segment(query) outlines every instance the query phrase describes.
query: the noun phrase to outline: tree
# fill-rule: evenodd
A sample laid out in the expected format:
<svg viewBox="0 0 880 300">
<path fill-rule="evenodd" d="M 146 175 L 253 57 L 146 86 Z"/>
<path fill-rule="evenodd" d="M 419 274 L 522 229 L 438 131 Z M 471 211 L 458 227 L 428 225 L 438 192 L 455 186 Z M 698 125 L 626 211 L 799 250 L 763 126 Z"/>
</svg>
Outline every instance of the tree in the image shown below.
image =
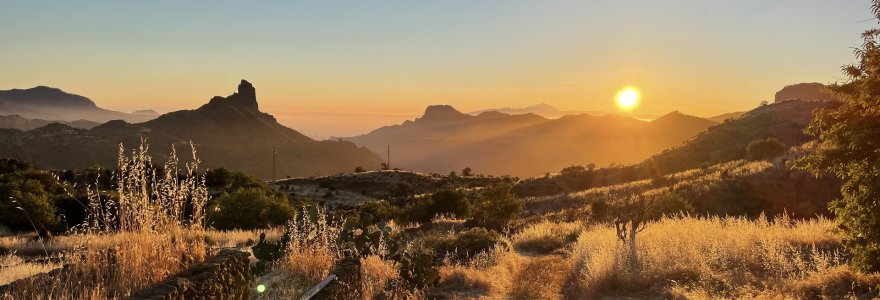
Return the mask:
<svg viewBox="0 0 880 300">
<path fill-rule="evenodd" d="M 468 177 L 472 175 L 472 169 L 469 167 L 464 167 L 466 168 L 462 169 L 461 173 L 463 177 Z"/>
<path fill-rule="evenodd" d="M 629 269 L 634 272 L 639 272 L 641 269 L 641 263 L 638 256 L 636 235 L 644 230 L 652 219 L 651 212 L 654 204 L 657 197 L 651 197 L 640 194 L 634 195 L 626 195 L 617 199 L 615 203 L 609 208 L 609 214 L 615 227 L 616 232 L 618 239 L 628 247 L 629 252 L 626 258 Z"/>
<path fill-rule="evenodd" d="M 518 216 L 523 211 L 524 205 L 512 192 L 512 185 L 508 184 L 497 184 L 484 188 L 475 195 L 471 208 L 471 215 L 474 219 L 482 221 L 493 226 L 502 227 L 507 225 Z"/>
<path fill-rule="evenodd" d="M 832 173 L 845 181 L 841 189 L 841 198 L 833 200 L 828 206 L 845 234 L 843 242 L 851 254 L 851 265 L 862 272 L 880 272 L 880 213 L 880 183 L 880 154 L 877 150 L 880 139 L 880 29 L 871 29 L 863 33 L 864 43 L 856 52 L 857 63 L 842 68 L 849 81 L 832 85 L 829 90 L 841 101 L 839 106 L 817 112 L 805 132 L 817 138 L 819 143 L 813 152 L 794 162 L 794 166 L 811 172 L 815 175 Z M 872 6 L 874 15 L 880 19 L 880 1 L 875 0 Z"/>
<path fill-rule="evenodd" d="M 785 146 L 775 138 L 769 136 L 769 138 L 752 141 L 747 147 L 747 154 L 750 160 L 764 160 L 773 158 L 781 155 L 785 153 Z"/>
<path fill-rule="evenodd" d="M 49 195 L 45 190 L 43 184 L 34 179 L 22 179 L 20 173 L 3 175 L 1 187 L 0 188 L 0 223 L 15 231 L 26 231 L 35 230 L 42 232 L 51 229 L 57 225 L 57 219 L 55 215 L 56 208 L 49 199 Z"/>
<path fill-rule="evenodd" d="M 354 170 L 355 173 L 363 173 L 367 171 L 362 167 L 360 166 L 357 166 Z"/>
</svg>

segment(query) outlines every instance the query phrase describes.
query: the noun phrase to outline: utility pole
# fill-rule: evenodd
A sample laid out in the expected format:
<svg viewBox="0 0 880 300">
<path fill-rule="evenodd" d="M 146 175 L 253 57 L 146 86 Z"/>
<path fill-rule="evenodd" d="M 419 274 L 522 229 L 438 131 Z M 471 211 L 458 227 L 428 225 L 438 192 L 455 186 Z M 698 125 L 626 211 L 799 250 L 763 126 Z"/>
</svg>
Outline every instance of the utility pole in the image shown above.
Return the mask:
<svg viewBox="0 0 880 300">
<path fill-rule="evenodd" d="M 276 173 L 276 152 L 277 154 L 276 148 L 272 148 L 272 179 L 273 181 L 277 180 Z"/>
</svg>

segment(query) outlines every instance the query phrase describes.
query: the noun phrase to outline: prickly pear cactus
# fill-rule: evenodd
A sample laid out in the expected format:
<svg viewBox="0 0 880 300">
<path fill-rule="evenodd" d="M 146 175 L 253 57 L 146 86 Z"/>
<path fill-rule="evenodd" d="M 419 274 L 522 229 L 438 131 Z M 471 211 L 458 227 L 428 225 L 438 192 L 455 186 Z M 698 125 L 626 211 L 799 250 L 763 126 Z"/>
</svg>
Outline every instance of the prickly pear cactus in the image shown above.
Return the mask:
<svg viewBox="0 0 880 300">
<path fill-rule="evenodd" d="M 392 233 L 392 228 L 384 221 L 374 222 L 374 217 L 368 213 L 364 213 L 358 218 L 348 218 L 344 224 L 341 236 L 341 240 L 345 246 L 346 250 L 355 255 L 362 255 L 373 254 L 379 249 L 383 242 L 389 241 Z"/>
<path fill-rule="evenodd" d="M 434 255 L 425 249 L 417 249 L 403 252 L 398 260 L 401 265 L 401 276 L 410 283 L 416 286 L 426 286 L 434 284 L 440 277 L 439 271 L 434 267 Z"/>
</svg>

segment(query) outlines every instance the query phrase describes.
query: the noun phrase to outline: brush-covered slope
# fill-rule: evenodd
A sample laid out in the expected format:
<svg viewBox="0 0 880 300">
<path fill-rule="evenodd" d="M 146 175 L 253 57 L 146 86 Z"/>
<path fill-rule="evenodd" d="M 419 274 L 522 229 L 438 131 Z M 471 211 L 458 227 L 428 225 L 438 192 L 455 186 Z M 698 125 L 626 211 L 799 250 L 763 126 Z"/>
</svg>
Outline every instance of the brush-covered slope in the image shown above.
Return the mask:
<svg viewBox="0 0 880 300">
<path fill-rule="evenodd" d="M 837 102 L 825 101 L 790 100 L 762 106 L 748 112 L 737 118 L 729 120 L 704 132 L 680 146 L 663 152 L 643 162 L 642 166 L 651 168 L 656 173 L 666 173 L 673 172 L 746 158 L 746 150 L 749 143 L 756 140 L 771 137 L 776 138 L 787 147 L 800 145 L 812 139 L 803 133 L 804 128 L 809 124 L 815 110 L 837 106 Z"/>
<path fill-rule="evenodd" d="M 161 158 L 168 154 L 171 145 L 175 145 L 180 153 L 188 150 L 190 141 L 195 144 L 199 157 L 207 167 L 224 167 L 251 173 L 263 178 L 272 178 L 272 149 L 276 149 L 277 177 L 322 175 L 351 171 L 357 166 L 376 168 L 381 163 L 378 156 L 349 142 L 329 141 L 316 141 L 280 124 L 270 115 L 259 111 L 255 91 L 251 84 L 243 80 L 238 88 L 238 92 L 228 97 L 215 97 L 207 104 L 197 109 L 173 112 L 144 123 L 130 124 L 123 121 L 112 121 L 88 130 L 79 130 L 58 123 L 26 132 L 15 130 L 0 130 L 0 155 L 21 158 L 47 168 L 79 169 L 96 165 L 115 166 L 118 144 L 123 143 L 128 147 L 133 147 L 140 143 L 141 138 L 146 138 L 155 157 Z"/>
<path fill-rule="evenodd" d="M 430 106 L 422 117 L 397 125 L 380 128 L 370 133 L 347 139 L 384 155 L 387 146 L 391 146 L 391 166 L 425 172 L 447 173 L 469 167 L 479 173 L 500 175 L 505 174 L 523 177 L 541 175 L 550 170 L 557 170 L 570 165 L 592 163 L 601 164 L 638 162 L 660 151 L 675 146 L 716 123 L 711 121 L 674 112 L 650 122 L 614 115 L 599 116 L 583 115 L 566 116 L 558 119 L 547 119 L 533 114 L 511 115 L 498 112 L 486 112 L 476 116 L 461 113 L 450 106 Z"/>
</svg>

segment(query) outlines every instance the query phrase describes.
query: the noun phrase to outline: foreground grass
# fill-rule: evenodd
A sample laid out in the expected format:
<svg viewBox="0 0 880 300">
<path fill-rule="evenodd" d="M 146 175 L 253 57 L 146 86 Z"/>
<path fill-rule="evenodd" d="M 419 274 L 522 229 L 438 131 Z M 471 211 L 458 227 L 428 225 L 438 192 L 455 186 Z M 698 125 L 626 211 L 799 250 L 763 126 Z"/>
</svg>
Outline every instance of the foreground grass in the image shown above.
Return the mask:
<svg viewBox="0 0 880 300">
<path fill-rule="evenodd" d="M 784 218 L 749 220 L 742 218 L 699 218 L 684 217 L 664 219 L 652 224 L 640 234 L 637 248 L 641 268 L 634 269 L 626 264 L 626 246 L 618 242 L 614 229 L 607 226 L 597 226 L 580 231 L 576 241 L 548 255 L 535 255 L 535 251 L 499 250 L 486 257 L 481 257 L 469 264 L 442 267 L 441 283 L 437 295 L 442 298 L 531 299 L 648 298 L 712 299 L 766 298 L 779 299 L 812 299 L 868 298 L 877 295 L 875 288 L 880 281 L 880 274 L 857 274 L 845 265 L 845 257 L 840 251 L 840 236 L 834 232 L 834 223 L 827 219 L 796 221 Z M 569 232 L 574 226 L 569 223 L 541 223 L 511 237 L 515 248 L 532 245 L 560 243 L 560 232 Z"/>
</svg>

